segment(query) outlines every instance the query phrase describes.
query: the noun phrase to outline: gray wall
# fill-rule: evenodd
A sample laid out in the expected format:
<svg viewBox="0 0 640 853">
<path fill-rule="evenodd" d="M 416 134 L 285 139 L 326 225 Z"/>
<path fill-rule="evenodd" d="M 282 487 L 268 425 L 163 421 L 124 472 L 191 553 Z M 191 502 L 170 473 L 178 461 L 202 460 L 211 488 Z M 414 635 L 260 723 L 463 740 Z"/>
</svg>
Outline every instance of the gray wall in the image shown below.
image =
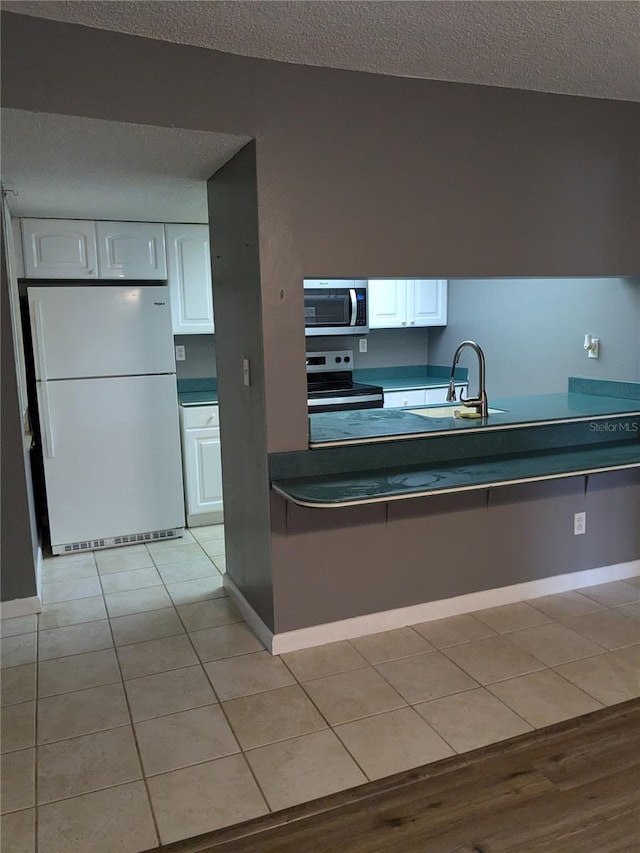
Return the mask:
<svg viewBox="0 0 640 853">
<path fill-rule="evenodd" d="M 449 363 L 459 342 L 470 338 L 482 345 L 487 361 L 487 389 L 489 398 L 566 391 L 568 375 L 603 379 L 640 380 L 640 279 L 608 278 L 552 279 L 471 279 L 449 280 L 448 327 L 431 330 L 430 356 L 434 363 Z M 588 333 L 601 338 L 600 359 L 589 359 L 583 347 L 584 337 Z M 472 352 L 462 356 L 461 365 L 470 367 L 470 387 L 473 392 L 477 382 L 477 362 Z"/>
<path fill-rule="evenodd" d="M 413 365 L 427 365 L 429 358 L 429 328 L 417 328 L 415 329 L 375 329 L 370 331 L 367 337 L 367 353 L 359 353 L 359 336 L 306 337 L 306 351 L 350 349 L 354 352 L 354 368 L 368 368 Z"/>
<path fill-rule="evenodd" d="M 0 600 L 5 601 L 33 596 L 37 594 L 35 573 L 38 548 L 31 478 L 30 458 L 23 441 L 23 426 L 21 422 L 17 380 L 13 350 L 13 340 L 9 296 L 9 285 L 4 240 L 1 240 L 0 272 L 1 376 L 2 400 L 1 413 L 1 456 L 2 484 L 0 502 L 0 528 L 2 532 L 0 543 Z"/>
<path fill-rule="evenodd" d="M 217 377 L 215 342 L 215 335 L 211 335 L 188 335 L 174 336 L 174 345 L 185 345 L 185 361 L 176 361 L 177 379 L 204 378 Z"/>
<path fill-rule="evenodd" d="M 315 510 L 289 505 L 276 495 L 272 497 L 274 575 L 277 631 L 285 631 L 547 577 L 640 559 L 640 471 L 632 470 L 480 491 L 337 510 Z M 587 512 L 587 533 L 576 537 L 573 533 L 573 513 Z"/>
</svg>

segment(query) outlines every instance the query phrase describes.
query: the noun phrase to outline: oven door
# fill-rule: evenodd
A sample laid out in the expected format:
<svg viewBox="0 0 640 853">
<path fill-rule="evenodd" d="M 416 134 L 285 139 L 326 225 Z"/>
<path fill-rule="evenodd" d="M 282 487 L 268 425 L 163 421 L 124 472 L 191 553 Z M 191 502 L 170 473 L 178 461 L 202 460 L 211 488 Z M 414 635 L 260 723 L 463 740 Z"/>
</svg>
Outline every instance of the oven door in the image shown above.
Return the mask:
<svg viewBox="0 0 640 853">
<path fill-rule="evenodd" d="M 308 406 L 309 414 L 337 411 L 379 408 L 383 407 L 384 394 L 382 387 L 357 385 L 348 390 L 337 390 L 311 391 L 308 395 Z"/>
<path fill-rule="evenodd" d="M 366 334 L 368 330 L 367 313 L 366 287 L 355 287 L 355 281 L 346 282 L 334 280 L 325 282 L 304 282 L 304 302 L 305 332 L 307 336 L 325 335 Z"/>
</svg>

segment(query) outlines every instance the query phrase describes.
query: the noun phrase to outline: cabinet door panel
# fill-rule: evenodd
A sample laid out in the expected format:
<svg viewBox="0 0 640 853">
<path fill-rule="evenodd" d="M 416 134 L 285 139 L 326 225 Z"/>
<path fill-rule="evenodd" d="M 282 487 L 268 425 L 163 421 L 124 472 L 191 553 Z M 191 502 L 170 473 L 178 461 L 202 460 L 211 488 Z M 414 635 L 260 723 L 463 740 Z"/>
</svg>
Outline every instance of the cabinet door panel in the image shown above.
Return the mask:
<svg viewBox="0 0 640 853">
<path fill-rule="evenodd" d="M 187 490 L 187 508 L 189 515 L 208 512 L 221 511 L 223 507 L 220 438 L 219 428 L 185 430 L 185 453 Z"/>
<path fill-rule="evenodd" d="M 420 326 L 447 325 L 447 280 L 419 279 L 412 282 L 413 303 L 413 310 L 410 314 L 410 325 Z"/>
<path fill-rule="evenodd" d="M 160 223 L 121 222 L 96 222 L 100 277 L 111 279 L 148 280 L 163 280 L 167 279 L 164 226 Z"/>
<path fill-rule="evenodd" d="M 214 330 L 209 243 L 209 229 L 207 225 L 165 225 L 168 261 L 168 277 L 171 300 L 173 330 L 175 334 L 212 334 Z"/>
<path fill-rule="evenodd" d="M 384 408 L 389 408 L 413 406 L 420 406 L 425 404 L 426 393 L 424 389 L 413 389 L 401 391 L 384 392 Z"/>
<path fill-rule="evenodd" d="M 94 279 L 98 277 L 95 224 L 91 221 L 44 219 L 22 219 L 22 237 L 24 257 L 24 270 L 26 278 L 73 279 Z"/>
<path fill-rule="evenodd" d="M 380 279 L 368 280 L 368 304 L 369 328 L 399 328 L 407 325 L 407 282 L 403 280 Z"/>
</svg>

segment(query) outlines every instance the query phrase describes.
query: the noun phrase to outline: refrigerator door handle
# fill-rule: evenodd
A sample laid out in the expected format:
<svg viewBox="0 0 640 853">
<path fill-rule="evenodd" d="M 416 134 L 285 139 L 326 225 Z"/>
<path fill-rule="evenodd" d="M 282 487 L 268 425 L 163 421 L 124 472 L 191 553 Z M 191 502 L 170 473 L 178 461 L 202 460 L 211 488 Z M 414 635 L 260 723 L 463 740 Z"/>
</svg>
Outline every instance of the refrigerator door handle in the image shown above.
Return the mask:
<svg viewBox="0 0 640 853">
<path fill-rule="evenodd" d="M 44 381 L 47 379 L 46 353 L 44 340 L 44 320 L 42 310 L 42 305 L 40 299 L 33 302 L 34 312 L 34 322 L 35 328 L 34 345 L 37 367 L 39 375 L 35 378 Z"/>
<path fill-rule="evenodd" d="M 48 387 L 46 383 L 38 383 L 39 397 L 39 402 L 42 430 L 44 438 L 44 446 L 46 458 L 53 459 L 55 455 L 55 449 L 49 401 Z"/>
</svg>

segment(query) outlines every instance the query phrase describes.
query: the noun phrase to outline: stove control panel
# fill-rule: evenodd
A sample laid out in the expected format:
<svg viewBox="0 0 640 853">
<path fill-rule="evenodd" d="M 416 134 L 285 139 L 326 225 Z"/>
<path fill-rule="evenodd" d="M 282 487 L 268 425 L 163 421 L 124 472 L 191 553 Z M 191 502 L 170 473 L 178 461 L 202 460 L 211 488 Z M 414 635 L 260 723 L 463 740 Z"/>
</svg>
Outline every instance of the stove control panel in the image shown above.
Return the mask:
<svg viewBox="0 0 640 853">
<path fill-rule="evenodd" d="M 329 372 L 340 371 L 353 371 L 353 351 L 349 350 L 341 351 L 306 352 L 306 369 L 307 373 Z"/>
</svg>

